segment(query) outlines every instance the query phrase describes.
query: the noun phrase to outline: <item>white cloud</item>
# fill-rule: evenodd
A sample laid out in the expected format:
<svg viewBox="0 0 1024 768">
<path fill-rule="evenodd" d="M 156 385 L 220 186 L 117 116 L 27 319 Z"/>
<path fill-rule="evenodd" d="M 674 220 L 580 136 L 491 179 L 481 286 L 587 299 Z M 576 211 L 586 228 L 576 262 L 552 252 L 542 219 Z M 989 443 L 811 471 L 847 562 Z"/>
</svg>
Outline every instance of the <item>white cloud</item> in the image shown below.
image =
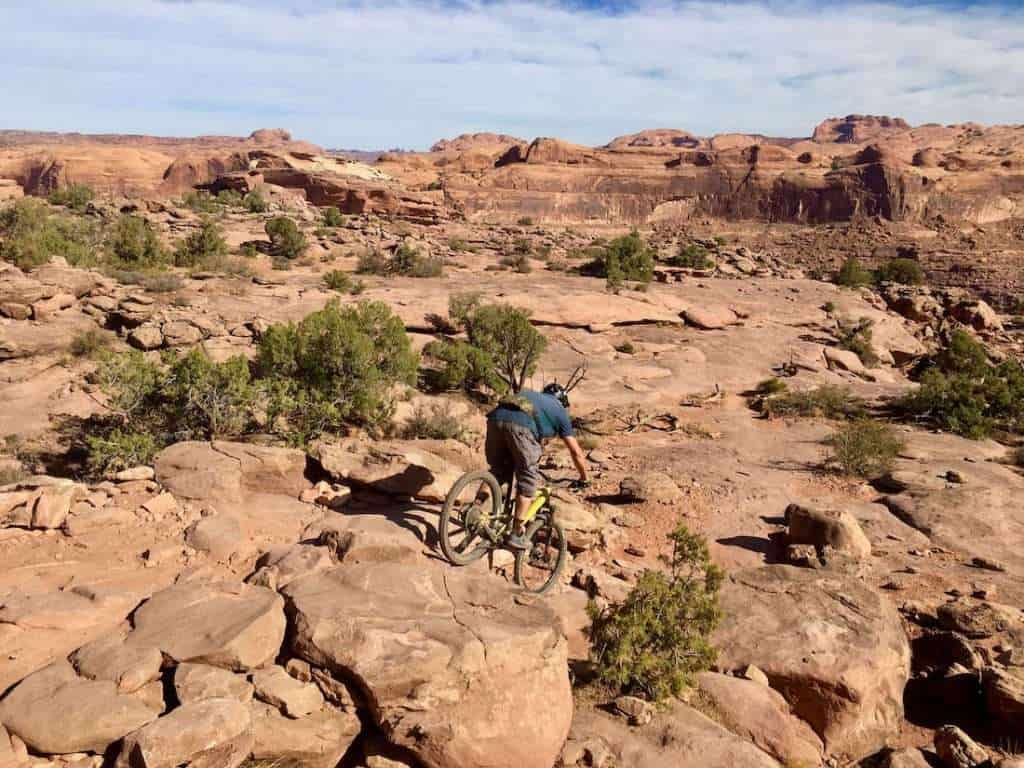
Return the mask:
<svg viewBox="0 0 1024 768">
<path fill-rule="evenodd" d="M 805 136 L 822 117 L 858 112 L 899 115 L 913 122 L 1018 122 L 1024 87 L 1024 12 L 996 7 L 907 6 L 890 3 L 648 2 L 616 15 L 571 10 L 545 0 L 455 4 L 420 0 L 327 1 L 278 2 L 87 0 L 33 4 L 0 0 L 0 18 L 7 33 L 0 57 L 5 80 L 4 119 L 7 127 L 162 134 L 245 133 L 256 127 L 281 125 L 302 137 L 331 146 L 425 146 L 437 138 L 466 131 L 493 130 L 524 135 L 555 135 L 585 143 L 602 143 L 615 135 L 648 127 L 678 127 L 705 134 L 730 130 Z"/>
</svg>

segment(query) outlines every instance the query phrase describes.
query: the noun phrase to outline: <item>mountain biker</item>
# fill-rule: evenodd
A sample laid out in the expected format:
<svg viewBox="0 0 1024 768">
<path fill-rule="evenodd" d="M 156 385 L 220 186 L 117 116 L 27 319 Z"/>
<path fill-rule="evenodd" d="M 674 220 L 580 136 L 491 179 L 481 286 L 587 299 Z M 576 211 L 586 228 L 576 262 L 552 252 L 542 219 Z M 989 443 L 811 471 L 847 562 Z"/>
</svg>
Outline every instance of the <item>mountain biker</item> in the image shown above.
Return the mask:
<svg viewBox="0 0 1024 768">
<path fill-rule="evenodd" d="M 514 473 L 517 484 L 517 494 L 513 532 L 505 544 L 514 549 L 529 549 L 529 543 L 525 537 L 525 519 L 541 481 L 539 463 L 543 452 L 542 443 L 556 436 L 562 439 L 580 476 L 576 487 L 585 487 L 588 483 L 587 468 L 583 453 L 575 437 L 568 409 L 569 400 L 567 391 L 556 383 L 545 385 L 542 392 L 523 390 L 500 401 L 498 406 L 488 414 L 485 453 L 491 471 L 501 483 L 509 483 Z"/>
</svg>

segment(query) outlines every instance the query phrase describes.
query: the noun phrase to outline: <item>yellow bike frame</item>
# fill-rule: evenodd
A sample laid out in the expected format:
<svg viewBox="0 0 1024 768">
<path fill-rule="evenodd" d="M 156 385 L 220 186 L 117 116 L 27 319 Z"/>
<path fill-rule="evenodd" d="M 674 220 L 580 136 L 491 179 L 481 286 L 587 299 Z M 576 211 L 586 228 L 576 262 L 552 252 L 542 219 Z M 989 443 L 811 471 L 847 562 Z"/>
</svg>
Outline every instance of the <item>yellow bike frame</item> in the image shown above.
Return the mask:
<svg viewBox="0 0 1024 768">
<path fill-rule="evenodd" d="M 551 497 L 551 487 L 545 486 L 539 489 L 528 510 L 525 518 L 523 522 L 526 523 L 532 520 L 549 501 Z"/>
</svg>

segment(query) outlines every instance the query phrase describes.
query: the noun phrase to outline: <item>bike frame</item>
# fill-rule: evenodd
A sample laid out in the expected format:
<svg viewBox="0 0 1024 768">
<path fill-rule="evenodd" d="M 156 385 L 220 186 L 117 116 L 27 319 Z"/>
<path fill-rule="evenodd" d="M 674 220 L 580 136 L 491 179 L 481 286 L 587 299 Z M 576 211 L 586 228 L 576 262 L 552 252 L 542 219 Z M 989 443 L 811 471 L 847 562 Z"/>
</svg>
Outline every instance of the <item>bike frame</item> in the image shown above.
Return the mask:
<svg viewBox="0 0 1024 768">
<path fill-rule="evenodd" d="M 552 488 L 549 486 L 542 486 L 537 492 L 528 510 L 523 523 L 528 523 L 536 517 L 539 513 L 550 501 L 552 494 Z M 505 504 L 505 509 L 509 520 L 514 519 L 514 511 L 515 501 L 511 493 L 506 495 Z"/>
</svg>

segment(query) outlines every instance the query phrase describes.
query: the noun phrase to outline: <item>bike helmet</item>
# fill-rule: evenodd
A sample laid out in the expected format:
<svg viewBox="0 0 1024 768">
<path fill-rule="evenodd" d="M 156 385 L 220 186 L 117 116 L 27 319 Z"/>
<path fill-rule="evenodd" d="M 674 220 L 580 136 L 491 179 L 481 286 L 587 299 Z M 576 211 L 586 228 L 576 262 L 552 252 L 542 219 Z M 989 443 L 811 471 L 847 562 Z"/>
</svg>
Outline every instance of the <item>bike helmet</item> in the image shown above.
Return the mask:
<svg viewBox="0 0 1024 768">
<path fill-rule="evenodd" d="M 570 404 L 568 393 L 565 388 L 555 382 L 545 385 L 543 392 L 548 395 L 555 397 L 560 402 L 562 406 L 568 408 Z"/>
</svg>

